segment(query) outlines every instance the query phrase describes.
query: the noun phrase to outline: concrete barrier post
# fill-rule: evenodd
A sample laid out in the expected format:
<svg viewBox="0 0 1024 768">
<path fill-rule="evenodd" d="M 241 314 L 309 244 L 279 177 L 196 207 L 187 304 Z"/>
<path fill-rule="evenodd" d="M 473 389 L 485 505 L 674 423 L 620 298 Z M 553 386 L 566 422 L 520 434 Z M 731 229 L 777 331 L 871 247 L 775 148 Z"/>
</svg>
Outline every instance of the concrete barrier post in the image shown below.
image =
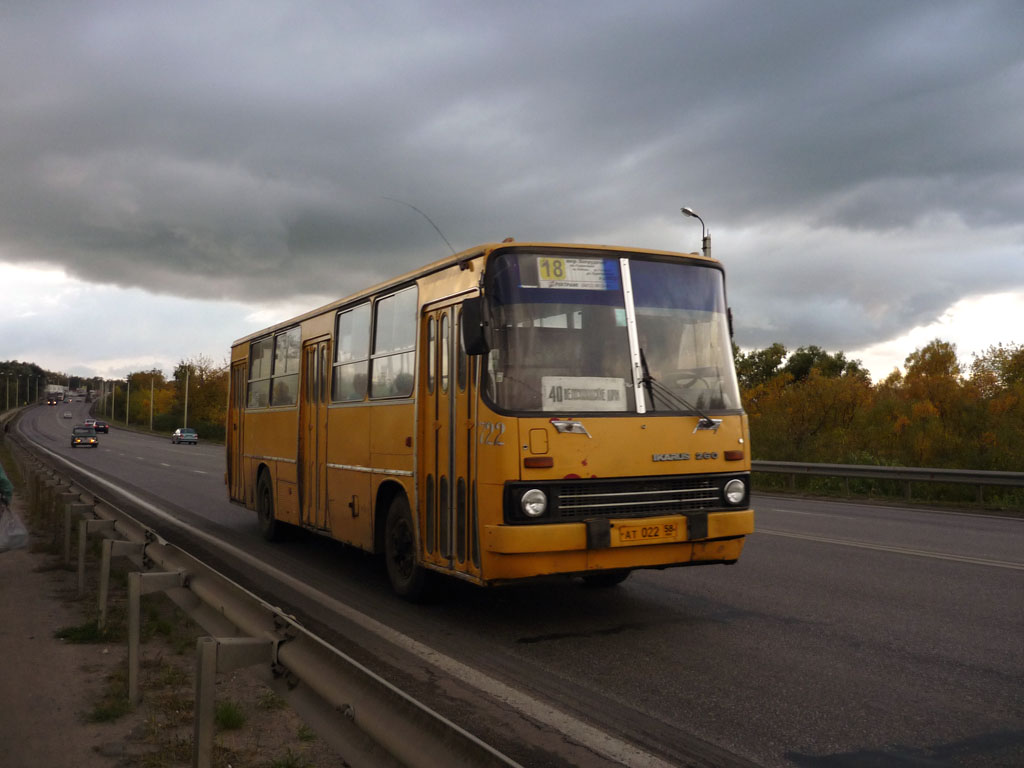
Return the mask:
<svg viewBox="0 0 1024 768">
<path fill-rule="evenodd" d="M 78 581 L 78 595 L 83 596 L 85 592 L 85 566 L 89 533 L 94 531 L 109 530 L 114 530 L 116 523 L 112 520 L 90 519 L 81 519 L 79 525 Z"/>
<path fill-rule="evenodd" d="M 129 702 L 134 708 L 141 700 L 141 695 L 139 679 L 141 624 L 141 596 L 152 592 L 163 591 L 185 585 L 186 576 L 180 572 L 152 572 L 146 573 L 134 571 L 128 575 L 129 600 L 128 613 L 128 674 Z"/>
<path fill-rule="evenodd" d="M 65 565 L 70 565 L 71 559 L 71 545 L 73 525 L 75 520 L 79 520 L 89 515 L 94 509 L 94 505 L 87 503 L 73 503 L 65 508 L 64 527 L 64 561 Z"/>
<path fill-rule="evenodd" d="M 144 551 L 144 545 L 123 540 L 107 539 L 102 542 L 102 555 L 99 586 L 99 611 L 98 626 L 101 631 L 106 628 L 111 563 L 112 557 L 119 556 L 131 557 L 136 556 L 141 557 Z"/>
<path fill-rule="evenodd" d="M 269 640 L 250 637 L 231 637 L 225 638 L 201 637 L 197 642 L 196 694 L 194 714 L 193 768 L 207 768 L 211 765 L 215 716 L 215 690 L 216 674 L 259 664 L 271 665 L 274 660 L 275 643 Z"/>
</svg>

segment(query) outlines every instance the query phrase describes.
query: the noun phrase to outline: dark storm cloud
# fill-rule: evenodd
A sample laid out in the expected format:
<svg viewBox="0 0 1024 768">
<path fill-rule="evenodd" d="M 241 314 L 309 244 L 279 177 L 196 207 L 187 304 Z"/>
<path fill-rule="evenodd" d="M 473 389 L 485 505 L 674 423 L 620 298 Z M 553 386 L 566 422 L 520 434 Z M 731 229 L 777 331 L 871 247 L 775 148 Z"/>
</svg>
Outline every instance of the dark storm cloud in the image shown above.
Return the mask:
<svg viewBox="0 0 1024 768">
<path fill-rule="evenodd" d="M 82 279 L 204 298 L 257 300 L 289 294 L 339 295 L 447 253 L 447 246 L 409 203 L 427 212 L 457 249 L 502 238 L 600 241 L 668 248 L 696 247 L 692 224 L 677 215 L 680 204 L 700 209 L 716 234 L 716 253 L 729 264 L 741 343 L 857 347 L 931 320 L 962 296 L 1024 286 L 1021 220 L 1024 106 L 1024 14 L 1016 2 L 686 3 L 657 3 L 173 3 L 18 3 L 0 9 L 0 260 L 60 265 Z"/>
</svg>

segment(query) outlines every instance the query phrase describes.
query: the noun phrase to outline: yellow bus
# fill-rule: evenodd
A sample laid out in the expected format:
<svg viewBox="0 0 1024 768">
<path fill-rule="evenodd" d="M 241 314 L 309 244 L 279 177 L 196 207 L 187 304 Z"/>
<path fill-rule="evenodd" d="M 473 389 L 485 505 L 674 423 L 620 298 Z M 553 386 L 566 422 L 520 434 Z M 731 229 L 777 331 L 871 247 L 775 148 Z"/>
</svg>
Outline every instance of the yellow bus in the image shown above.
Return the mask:
<svg viewBox="0 0 1024 768">
<path fill-rule="evenodd" d="M 735 377 L 723 268 L 706 256 L 630 248 L 507 241 L 475 247 L 241 339 L 232 344 L 226 475 L 230 498 L 256 511 L 263 537 L 272 540 L 294 525 L 384 556 L 394 591 L 415 600 L 434 571 L 486 586 L 555 575 L 579 576 L 592 587 L 617 585 L 634 569 L 735 563 L 753 526 L 748 428 Z"/>
</svg>

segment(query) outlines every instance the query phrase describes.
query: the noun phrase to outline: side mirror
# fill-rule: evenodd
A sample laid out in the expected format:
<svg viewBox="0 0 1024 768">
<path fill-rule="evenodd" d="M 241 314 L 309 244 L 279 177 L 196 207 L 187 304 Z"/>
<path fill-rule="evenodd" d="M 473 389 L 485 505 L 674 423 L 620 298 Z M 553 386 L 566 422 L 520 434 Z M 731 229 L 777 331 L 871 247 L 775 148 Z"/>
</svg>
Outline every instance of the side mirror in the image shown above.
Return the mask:
<svg viewBox="0 0 1024 768">
<path fill-rule="evenodd" d="M 485 303 L 481 296 L 464 299 L 462 306 L 461 320 L 463 349 L 467 355 L 482 355 L 487 353 L 490 349 L 488 338 L 489 319 L 485 316 Z"/>
</svg>

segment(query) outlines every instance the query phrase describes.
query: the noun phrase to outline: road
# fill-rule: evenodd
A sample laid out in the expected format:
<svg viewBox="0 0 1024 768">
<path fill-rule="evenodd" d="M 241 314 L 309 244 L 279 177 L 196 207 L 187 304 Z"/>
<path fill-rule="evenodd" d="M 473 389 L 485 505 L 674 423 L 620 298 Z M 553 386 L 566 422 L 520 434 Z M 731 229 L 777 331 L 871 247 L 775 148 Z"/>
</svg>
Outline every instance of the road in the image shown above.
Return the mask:
<svg viewBox="0 0 1024 768">
<path fill-rule="evenodd" d="M 138 514 L 180 546 L 201 548 L 233 577 L 301 618 L 346 651 L 432 707 L 528 766 L 566 765 L 845 766 L 1024 766 L 1024 521 L 1011 518 L 756 495 L 757 528 L 738 565 L 639 572 L 617 589 L 591 590 L 570 581 L 484 591 L 452 580 L 431 605 L 412 606 L 394 597 L 378 560 L 327 540 L 300 534 L 277 546 L 258 537 L 253 513 L 226 502 L 223 448 L 182 445 L 113 428 L 97 449 L 69 448 L 70 425 L 86 417 L 85 404 L 74 403 L 74 419 L 62 419 L 63 406 L 31 408 L 18 425 L 23 433 L 67 462 L 68 469 L 107 494 L 103 478 L 134 493 Z M 179 528 L 152 514 L 154 507 L 185 525 Z M 224 546 L 201 542 L 197 530 Z"/>
</svg>

